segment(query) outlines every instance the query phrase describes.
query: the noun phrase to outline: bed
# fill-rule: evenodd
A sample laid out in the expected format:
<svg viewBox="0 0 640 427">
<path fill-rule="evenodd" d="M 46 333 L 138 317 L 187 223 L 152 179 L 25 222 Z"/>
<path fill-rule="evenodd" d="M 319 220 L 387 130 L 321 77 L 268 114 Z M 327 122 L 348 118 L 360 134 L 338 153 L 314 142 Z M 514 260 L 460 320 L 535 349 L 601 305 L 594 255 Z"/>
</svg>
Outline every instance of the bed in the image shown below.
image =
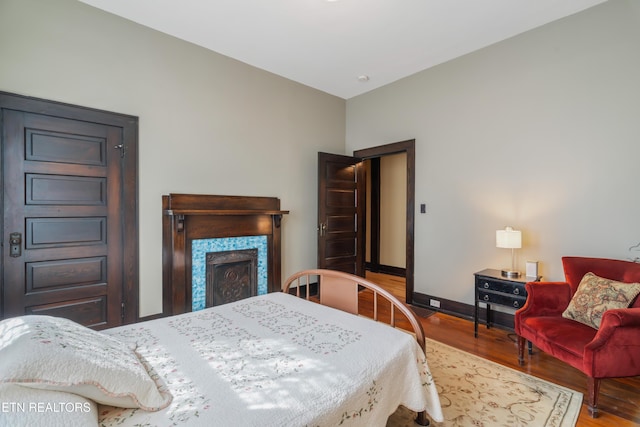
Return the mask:
<svg viewBox="0 0 640 427">
<path fill-rule="evenodd" d="M 417 412 L 419 423 L 428 424 L 425 411 L 436 421 L 443 420 L 439 400 L 424 352 L 424 333 L 412 311 L 374 283 L 345 273 L 323 270 L 306 270 L 288 278 L 281 292 L 270 293 L 203 310 L 95 332 L 64 319 L 41 316 L 27 316 L 0 321 L 0 358 L 0 402 L 12 402 L 13 406 L 0 408 L 0 426 L 20 422 L 26 425 L 86 425 L 113 426 L 334 426 L 383 426 L 399 404 Z M 358 301 L 363 292 L 371 292 L 374 320 L 358 315 Z M 399 317 L 414 330 L 408 333 L 395 327 Z M 319 293 L 309 292 L 318 283 Z"/>
</svg>

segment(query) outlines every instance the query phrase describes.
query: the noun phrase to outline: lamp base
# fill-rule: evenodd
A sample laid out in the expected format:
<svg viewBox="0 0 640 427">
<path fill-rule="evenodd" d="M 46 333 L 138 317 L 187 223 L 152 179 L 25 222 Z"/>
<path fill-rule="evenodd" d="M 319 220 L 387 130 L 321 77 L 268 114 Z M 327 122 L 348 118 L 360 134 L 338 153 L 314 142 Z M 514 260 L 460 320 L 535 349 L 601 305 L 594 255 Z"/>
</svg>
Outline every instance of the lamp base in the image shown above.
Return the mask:
<svg viewBox="0 0 640 427">
<path fill-rule="evenodd" d="M 521 273 L 518 271 L 503 269 L 501 272 L 502 276 L 511 278 L 515 278 L 520 277 Z"/>
</svg>

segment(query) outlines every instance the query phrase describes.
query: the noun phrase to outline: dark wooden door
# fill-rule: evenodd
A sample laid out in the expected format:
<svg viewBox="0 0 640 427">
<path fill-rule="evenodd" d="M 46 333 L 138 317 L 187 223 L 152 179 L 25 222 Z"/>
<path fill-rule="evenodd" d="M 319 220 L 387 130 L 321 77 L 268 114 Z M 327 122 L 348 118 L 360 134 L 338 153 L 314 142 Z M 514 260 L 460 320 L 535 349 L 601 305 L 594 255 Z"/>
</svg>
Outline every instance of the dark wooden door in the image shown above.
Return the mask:
<svg viewBox="0 0 640 427">
<path fill-rule="evenodd" d="M 137 292 L 137 283 L 132 284 L 131 261 L 124 258 L 132 254 L 125 240 L 125 221 L 131 212 L 125 205 L 124 176 L 127 143 L 123 127 L 89 120 L 94 118 L 89 110 L 87 118 L 69 117 L 68 110 L 53 108 L 45 114 L 24 109 L 9 108 L 13 102 L 7 102 L 2 107 L 3 200 L 2 317 L 9 317 L 27 314 L 43 314 L 65 317 L 97 329 L 116 326 L 135 319 L 138 307 L 126 307 L 126 303 L 138 303 L 132 292 Z"/>
<path fill-rule="evenodd" d="M 353 274 L 364 276 L 365 227 L 365 195 L 366 185 L 364 168 L 359 158 L 326 153 L 318 153 L 318 267 L 347 272 Z"/>
</svg>

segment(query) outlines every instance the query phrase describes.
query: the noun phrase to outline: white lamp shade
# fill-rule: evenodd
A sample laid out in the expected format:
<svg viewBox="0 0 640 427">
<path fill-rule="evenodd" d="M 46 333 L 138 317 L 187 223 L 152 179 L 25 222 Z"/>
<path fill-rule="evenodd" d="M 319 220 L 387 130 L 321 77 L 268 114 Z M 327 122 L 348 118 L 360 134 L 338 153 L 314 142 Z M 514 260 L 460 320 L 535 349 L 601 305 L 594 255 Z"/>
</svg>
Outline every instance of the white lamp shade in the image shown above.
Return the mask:
<svg viewBox="0 0 640 427">
<path fill-rule="evenodd" d="M 507 227 L 503 230 L 496 230 L 496 247 L 501 248 L 507 248 L 512 249 L 517 248 L 521 248 L 521 231 L 515 230 L 511 227 Z"/>
</svg>

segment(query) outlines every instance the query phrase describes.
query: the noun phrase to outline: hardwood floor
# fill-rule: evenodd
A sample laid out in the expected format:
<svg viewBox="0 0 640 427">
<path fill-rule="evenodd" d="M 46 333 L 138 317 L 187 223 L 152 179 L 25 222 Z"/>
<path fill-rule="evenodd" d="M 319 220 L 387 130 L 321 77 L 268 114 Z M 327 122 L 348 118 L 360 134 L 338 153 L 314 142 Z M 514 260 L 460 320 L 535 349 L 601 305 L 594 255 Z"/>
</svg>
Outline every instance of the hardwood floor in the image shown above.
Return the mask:
<svg viewBox="0 0 640 427">
<path fill-rule="evenodd" d="M 578 370 L 534 348 L 533 355 L 527 356 L 524 367 L 518 366 L 516 337 L 513 332 L 498 328 L 480 327 L 477 340 L 473 334 L 473 322 L 441 313 L 420 319 L 427 337 L 512 368 L 575 390 L 586 396 L 586 377 Z M 640 376 L 631 378 L 607 379 L 602 381 L 599 400 L 600 415 L 595 420 L 588 415 L 587 406 L 583 403 L 577 426 L 584 427 L 598 426 L 613 427 L 640 426 Z M 367 273 L 367 278 L 381 286 L 404 301 L 404 283 L 402 278 L 375 273 Z"/>
<path fill-rule="evenodd" d="M 365 276 L 369 280 L 382 286 L 383 288 L 402 301 L 406 301 L 405 279 L 402 277 L 394 276 L 386 274 L 367 271 Z"/>
</svg>

